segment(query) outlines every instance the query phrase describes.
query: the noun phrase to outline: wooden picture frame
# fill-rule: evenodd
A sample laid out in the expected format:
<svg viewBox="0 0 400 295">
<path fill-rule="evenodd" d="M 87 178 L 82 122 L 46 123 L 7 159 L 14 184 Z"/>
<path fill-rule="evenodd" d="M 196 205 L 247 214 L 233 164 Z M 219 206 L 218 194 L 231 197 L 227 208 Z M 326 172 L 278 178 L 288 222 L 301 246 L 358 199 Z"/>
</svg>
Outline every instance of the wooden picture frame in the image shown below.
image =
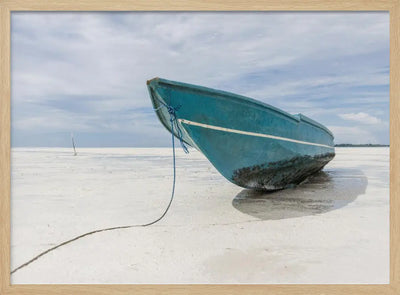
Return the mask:
<svg viewBox="0 0 400 295">
<path fill-rule="evenodd" d="M 400 0 L 311 0 L 307 1 L 289 0 L 282 1 L 276 0 L 251 0 L 250 2 L 241 0 L 215 1 L 203 1 L 199 0 L 187 1 L 163 1 L 123 0 L 111 1 L 101 0 L 59 1 L 37 0 L 0 0 L 0 157 L 0 294 L 124 294 L 128 293 L 159 294 L 215 294 L 366 294 L 400 294 L 400 278 L 399 274 L 400 260 L 399 250 L 400 244 L 399 226 L 400 222 L 400 201 L 398 197 L 400 193 L 399 173 L 400 169 L 399 148 L 400 140 L 398 135 L 400 127 Z M 82 285 L 10 285 L 10 92 L 10 16 L 13 11 L 153 11 L 159 11 L 318 11 L 389 11 L 390 15 L 390 284 L 374 285 L 242 285 Z"/>
</svg>

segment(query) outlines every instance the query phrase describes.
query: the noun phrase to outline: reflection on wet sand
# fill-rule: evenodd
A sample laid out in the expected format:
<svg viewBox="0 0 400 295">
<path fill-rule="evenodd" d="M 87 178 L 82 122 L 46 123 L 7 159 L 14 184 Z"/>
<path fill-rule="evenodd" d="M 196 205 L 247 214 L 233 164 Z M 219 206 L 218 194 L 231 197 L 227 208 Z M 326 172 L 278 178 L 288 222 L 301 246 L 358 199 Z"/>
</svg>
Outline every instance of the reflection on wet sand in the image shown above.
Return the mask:
<svg viewBox="0 0 400 295">
<path fill-rule="evenodd" d="M 333 169 L 321 171 L 308 179 L 308 180 L 294 188 L 270 192 L 257 191 L 245 189 L 240 192 L 232 201 L 232 206 L 241 212 L 263 220 L 273 220 L 291 218 L 324 213 L 333 210 L 340 208 L 354 201 L 360 195 L 364 194 L 368 183 L 367 178 L 361 170 L 351 169 Z"/>
</svg>

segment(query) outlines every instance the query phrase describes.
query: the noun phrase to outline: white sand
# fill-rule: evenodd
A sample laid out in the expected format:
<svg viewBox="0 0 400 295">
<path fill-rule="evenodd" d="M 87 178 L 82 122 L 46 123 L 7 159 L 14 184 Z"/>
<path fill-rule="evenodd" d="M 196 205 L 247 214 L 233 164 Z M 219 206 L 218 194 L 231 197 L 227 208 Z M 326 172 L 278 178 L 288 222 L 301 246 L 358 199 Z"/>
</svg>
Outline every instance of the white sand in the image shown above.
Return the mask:
<svg viewBox="0 0 400 295">
<path fill-rule="evenodd" d="M 176 197 L 165 219 L 153 226 L 112 231 L 89 236 L 53 251 L 12 275 L 12 284 L 39 283 L 310 283 L 389 283 L 389 148 L 338 148 L 336 158 L 326 167 L 325 171 L 299 187 L 270 194 L 259 194 L 244 190 L 226 181 L 200 153 L 192 150 L 188 156 L 178 151 Z M 17 148 L 12 150 L 12 185 L 11 200 L 12 216 L 11 265 L 13 269 L 45 250 L 75 236 L 98 228 L 149 222 L 158 217 L 169 203 L 172 181 L 171 149 L 78 149 L 78 156 L 74 157 L 71 149 L 39 149 Z"/>
</svg>

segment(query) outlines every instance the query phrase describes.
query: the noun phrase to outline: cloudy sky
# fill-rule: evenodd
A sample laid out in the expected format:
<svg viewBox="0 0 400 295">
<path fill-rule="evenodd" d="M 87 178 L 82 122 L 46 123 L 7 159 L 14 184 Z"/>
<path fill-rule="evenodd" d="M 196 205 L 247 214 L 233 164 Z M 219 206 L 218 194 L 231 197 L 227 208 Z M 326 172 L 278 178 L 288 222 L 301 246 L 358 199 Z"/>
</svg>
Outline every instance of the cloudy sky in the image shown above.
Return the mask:
<svg viewBox="0 0 400 295">
<path fill-rule="evenodd" d="M 389 14 L 384 12 L 374 13 L 238 13 L 148 13 L 140 12 L 118 13 L 77 13 L 13 12 L 11 20 L 11 85 L 12 146 L 71 146 L 70 135 L 72 131 L 78 146 L 127 146 L 170 146 L 170 136 L 153 113 L 145 81 L 156 76 L 168 79 L 206 86 L 245 95 L 273 105 L 291 113 L 301 113 L 327 126 L 335 134 L 335 143 L 389 143 Z"/>
</svg>

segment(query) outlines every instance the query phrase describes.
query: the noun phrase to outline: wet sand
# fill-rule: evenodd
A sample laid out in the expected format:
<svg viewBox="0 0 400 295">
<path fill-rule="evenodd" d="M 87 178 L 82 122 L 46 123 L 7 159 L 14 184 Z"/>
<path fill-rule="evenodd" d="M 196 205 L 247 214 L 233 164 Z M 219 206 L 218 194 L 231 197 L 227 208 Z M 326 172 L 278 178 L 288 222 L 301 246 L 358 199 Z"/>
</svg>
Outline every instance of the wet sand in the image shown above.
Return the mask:
<svg viewBox="0 0 400 295">
<path fill-rule="evenodd" d="M 230 183 L 222 177 L 202 155 L 194 150 L 188 155 L 178 150 L 176 195 L 170 210 L 164 219 L 151 227 L 124 229 L 100 233 L 83 238 L 53 251 L 14 273 L 11 278 L 13 284 L 64 283 L 260 283 L 383 284 L 389 282 L 389 148 L 337 148 L 335 158 L 325 169 L 298 187 L 271 193 L 261 193 L 243 189 Z M 141 149 L 128 148 L 92 149 L 78 149 L 78 156 L 74 157 L 71 149 L 39 148 L 13 148 L 12 153 L 11 218 L 11 268 L 14 269 L 41 252 L 73 237 L 96 229 L 115 226 L 147 223 L 157 218 L 168 204 L 172 186 L 172 167 L 171 148 Z"/>
</svg>

